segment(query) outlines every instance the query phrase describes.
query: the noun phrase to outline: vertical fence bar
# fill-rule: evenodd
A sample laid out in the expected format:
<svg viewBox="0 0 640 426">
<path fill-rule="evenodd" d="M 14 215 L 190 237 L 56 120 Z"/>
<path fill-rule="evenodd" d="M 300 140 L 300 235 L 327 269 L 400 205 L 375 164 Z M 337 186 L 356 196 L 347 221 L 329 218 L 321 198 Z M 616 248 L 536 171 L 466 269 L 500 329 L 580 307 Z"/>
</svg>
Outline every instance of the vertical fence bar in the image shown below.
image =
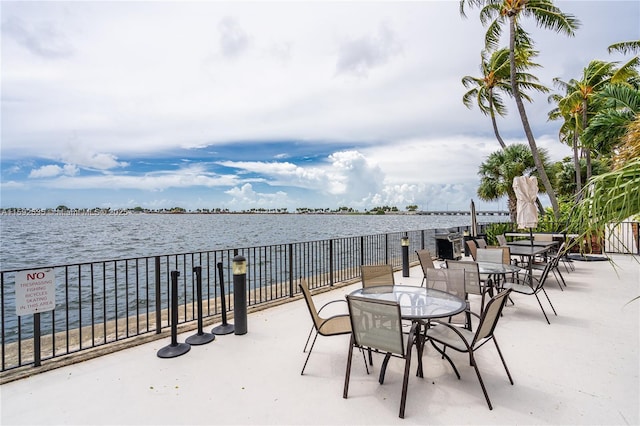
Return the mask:
<svg viewBox="0 0 640 426">
<path fill-rule="evenodd" d="M 33 329 L 34 349 L 34 366 L 37 367 L 41 365 L 41 336 L 40 317 L 40 313 L 34 313 L 33 318 L 33 325 L 34 331 Z"/>
<path fill-rule="evenodd" d="M 161 280 L 160 271 L 161 267 L 160 256 L 155 256 L 155 291 L 156 323 L 156 334 L 160 334 L 162 327 L 162 323 L 161 316 L 162 318 L 161 301 Z"/>
<path fill-rule="evenodd" d="M 289 280 L 289 291 L 290 297 L 293 297 L 295 293 L 294 290 L 294 254 L 293 245 L 291 242 L 288 246 L 288 254 L 289 272 L 288 276 Z"/>
</svg>

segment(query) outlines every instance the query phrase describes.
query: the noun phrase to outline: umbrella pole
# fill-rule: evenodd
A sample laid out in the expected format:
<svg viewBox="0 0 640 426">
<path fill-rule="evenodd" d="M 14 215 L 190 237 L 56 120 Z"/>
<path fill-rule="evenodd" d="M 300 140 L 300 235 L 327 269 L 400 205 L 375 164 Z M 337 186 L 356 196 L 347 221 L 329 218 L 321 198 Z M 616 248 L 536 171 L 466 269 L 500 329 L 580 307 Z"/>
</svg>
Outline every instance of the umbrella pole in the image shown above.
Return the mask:
<svg viewBox="0 0 640 426">
<path fill-rule="evenodd" d="M 532 248 L 533 246 L 533 238 L 532 229 L 530 226 L 529 230 L 530 228 L 530 244 Z"/>
</svg>

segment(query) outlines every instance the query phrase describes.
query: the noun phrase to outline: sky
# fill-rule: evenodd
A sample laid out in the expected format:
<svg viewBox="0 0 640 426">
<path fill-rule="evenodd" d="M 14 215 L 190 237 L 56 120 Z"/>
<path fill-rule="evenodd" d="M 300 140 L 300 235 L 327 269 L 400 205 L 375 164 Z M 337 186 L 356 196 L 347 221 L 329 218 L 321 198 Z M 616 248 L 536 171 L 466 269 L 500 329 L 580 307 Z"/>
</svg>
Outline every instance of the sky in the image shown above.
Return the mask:
<svg viewBox="0 0 640 426">
<path fill-rule="evenodd" d="M 473 198 L 479 210 L 507 209 L 505 200 L 483 202 L 477 196 L 479 164 L 499 148 L 488 117 L 462 104 L 462 76 L 478 76 L 485 31 L 475 9 L 466 8 L 467 18 L 460 17 L 458 1 L 252 1 L 99 1 L 1 1 L 0 6 L 1 37 L 0 116 L 0 208 L 54 208 L 60 204 L 75 208 L 216 209 L 335 208 L 346 206 L 362 211 L 376 207 L 417 205 L 420 210 L 467 210 Z M 541 67 L 533 71 L 543 84 L 553 88 L 553 78 L 577 79 L 590 60 L 627 61 L 630 57 L 607 53 L 607 47 L 616 42 L 640 39 L 640 1 L 559 1 L 555 4 L 581 21 L 574 38 L 537 28 L 530 20 L 521 23 L 534 39 Z M 526 110 L 539 147 L 547 149 L 554 162 L 572 153 L 558 141 L 559 122 L 549 122 L 547 95 L 537 95 Z M 507 100 L 508 116 L 497 121 L 506 143 L 526 143 L 515 104 Z"/>
</svg>

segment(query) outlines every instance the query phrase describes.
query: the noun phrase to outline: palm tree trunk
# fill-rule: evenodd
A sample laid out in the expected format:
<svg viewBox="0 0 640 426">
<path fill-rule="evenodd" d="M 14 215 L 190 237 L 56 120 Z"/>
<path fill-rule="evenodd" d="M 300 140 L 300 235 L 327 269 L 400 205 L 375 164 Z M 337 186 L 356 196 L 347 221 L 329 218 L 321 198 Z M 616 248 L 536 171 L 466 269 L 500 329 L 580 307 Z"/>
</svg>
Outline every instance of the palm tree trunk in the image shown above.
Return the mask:
<svg viewBox="0 0 640 426">
<path fill-rule="evenodd" d="M 581 170 L 579 158 L 578 147 L 578 137 L 576 129 L 573 135 L 573 157 L 575 173 L 576 189 L 575 193 L 576 201 L 579 201 L 580 193 L 582 188 L 581 175 Z"/>
<path fill-rule="evenodd" d="M 540 179 L 544 186 L 552 206 L 554 214 L 556 220 L 559 219 L 559 208 L 555 193 L 542 162 L 536 144 L 526 113 L 516 80 L 515 51 L 515 16 L 509 17 L 510 27 L 510 77 L 513 94 L 520 116 L 525 134 L 527 138 Z"/>
<path fill-rule="evenodd" d="M 591 166 L 591 152 L 590 147 L 586 146 L 584 148 L 586 151 L 586 179 L 588 182 L 591 177 L 592 173 Z M 582 122 L 582 131 L 587 128 L 588 120 L 587 111 L 588 105 L 586 97 L 583 101 Z"/>
<path fill-rule="evenodd" d="M 506 149 L 506 145 L 504 141 L 499 133 L 495 115 L 495 112 L 493 106 L 493 89 L 490 89 L 489 94 L 490 110 L 490 114 L 493 127 L 494 133 L 502 149 Z"/>
</svg>

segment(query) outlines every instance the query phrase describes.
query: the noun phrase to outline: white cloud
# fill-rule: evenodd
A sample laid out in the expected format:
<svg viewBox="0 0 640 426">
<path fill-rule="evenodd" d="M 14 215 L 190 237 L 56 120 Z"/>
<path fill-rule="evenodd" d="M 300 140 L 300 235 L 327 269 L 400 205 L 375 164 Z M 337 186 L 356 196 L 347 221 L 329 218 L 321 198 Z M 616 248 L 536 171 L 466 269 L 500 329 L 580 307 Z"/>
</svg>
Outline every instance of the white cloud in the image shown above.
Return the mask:
<svg viewBox="0 0 640 426">
<path fill-rule="evenodd" d="M 231 196 L 233 200 L 228 204 L 231 206 L 237 205 L 242 206 L 247 206 L 251 207 L 255 206 L 277 208 L 281 208 L 290 202 L 286 192 L 280 191 L 273 193 L 259 193 L 255 191 L 250 183 L 246 183 L 240 187 L 235 187 L 229 190 L 225 191 L 225 193 Z"/>
<path fill-rule="evenodd" d="M 402 49 L 400 44 L 396 38 L 395 32 L 384 23 L 379 24 L 378 33 L 374 36 L 363 36 L 346 41 L 340 46 L 336 66 L 336 71 L 338 74 L 343 73 L 353 74 L 359 77 L 366 77 L 370 69 L 377 67 L 386 63 L 394 56 L 399 54 Z"/>
<path fill-rule="evenodd" d="M 220 36 L 220 47 L 222 52 L 225 57 L 232 58 L 236 57 L 244 53 L 250 45 L 250 38 L 243 28 L 241 26 L 236 18 L 228 16 L 222 19 L 218 24 L 218 28 Z"/>
<path fill-rule="evenodd" d="M 185 199 L 192 188 L 239 188 L 250 182 L 254 191 L 286 191 L 291 202 L 332 208 L 338 202 L 350 205 L 425 203 L 467 203 L 477 187 L 477 167 L 489 153 L 497 149 L 488 118 L 461 105 L 463 75 L 476 75 L 485 31 L 478 19 L 478 9 L 470 9 L 466 20 L 459 16 L 457 2 L 201 2 L 3 2 L 2 7 L 2 170 L 3 190 L 22 173 L 30 192 L 39 188 L 96 189 L 90 196 L 104 197 L 102 190 L 123 189 L 141 192 L 181 189 Z M 553 77 L 576 78 L 590 59 L 619 60 L 620 56 L 607 56 L 606 47 L 616 41 L 638 39 L 638 2 L 557 2 L 584 22 L 572 39 L 524 23 L 536 42 L 542 68 L 534 71 L 547 86 Z M 240 148 L 243 141 L 285 141 L 319 144 L 330 142 L 324 163 L 308 166 L 288 155 L 281 145 L 260 157 L 248 154 L 233 158 L 214 155 L 212 161 L 238 169 L 236 176 L 220 176 L 203 169 L 165 170 L 162 166 L 143 175 L 124 159 L 164 158 L 177 150 L 236 143 Z M 546 94 L 527 107 L 539 146 L 548 148 L 555 160 L 569 154 L 568 148 L 556 142 L 559 123 L 548 123 Z M 510 115 L 498 122 L 502 133 L 511 142 L 524 141 L 515 106 L 509 104 Z M 56 161 L 78 170 L 51 165 L 20 173 L 14 162 L 22 165 Z M 42 200 L 40 196 L 7 191 L 2 194 L 3 203 L 18 199 Z M 81 175 L 88 170 L 103 174 Z M 77 198 L 82 205 L 86 192 Z M 253 200 L 268 200 L 254 194 Z"/>
<path fill-rule="evenodd" d="M 79 170 L 75 165 L 70 164 L 66 164 L 62 167 L 55 165 L 49 165 L 43 166 L 37 169 L 32 170 L 29 174 L 29 178 L 48 178 L 57 176 L 62 175 L 69 176 L 73 176 L 77 174 Z"/>
</svg>

